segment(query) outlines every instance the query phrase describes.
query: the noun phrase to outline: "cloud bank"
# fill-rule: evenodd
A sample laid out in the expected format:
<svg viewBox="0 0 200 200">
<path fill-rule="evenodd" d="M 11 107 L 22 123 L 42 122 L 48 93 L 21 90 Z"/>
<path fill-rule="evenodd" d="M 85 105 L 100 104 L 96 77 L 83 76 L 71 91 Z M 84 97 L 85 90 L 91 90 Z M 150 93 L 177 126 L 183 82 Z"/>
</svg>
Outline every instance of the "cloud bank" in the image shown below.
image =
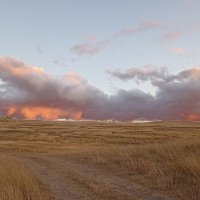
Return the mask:
<svg viewBox="0 0 200 200">
<path fill-rule="evenodd" d="M 199 89 L 200 85 L 200 67 L 190 68 L 192 69 L 182 71 L 175 75 L 170 75 L 166 69 L 159 69 L 153 68 L 141 69 L 133 68 L 128 70 L 122 71 L 108 71 L 109 74 L 123 81 L 133 79 L 144 81 L 150 80 L 152 85 L 157 88 L 157 92 L 150 104 L 144 105 L 147 113 L 152 112 L 151 118 L 162 119 L 168 119 L 170 120 L 175 119 L 200 120 L 200 93 Z"/>
<path fill-rule="evenodd" d="M 174 75 L 169 75 L 166 69 L 157 69 L 151 68 L 147 69 L 133 69 L 125 71 L 110 71 L 109 74 L 121 80 L 131 80 L 150 81 L 157 89 L 157 94 L 153 96 L 140 90 L 118 90 L 114 95 L 108 95 L 91 85 L 83 78 L 74 72 L 61 77 L 55 77 L 48 74 L 43 69 L 26 64 L 12 57 L 0 57 L 0 114 L 20 118 L 30 119 L 41 118 L 51 120 L 60 118 L 73 119 L 96 119 L 103 120 L 112 119 L 124 121 L 129 121 L 137 119 L 151 119 L 172 120 L 179 119 L 196 120 L 200 119 L 200 68 L 194 68 L 186 70 Z"/>
</svg>

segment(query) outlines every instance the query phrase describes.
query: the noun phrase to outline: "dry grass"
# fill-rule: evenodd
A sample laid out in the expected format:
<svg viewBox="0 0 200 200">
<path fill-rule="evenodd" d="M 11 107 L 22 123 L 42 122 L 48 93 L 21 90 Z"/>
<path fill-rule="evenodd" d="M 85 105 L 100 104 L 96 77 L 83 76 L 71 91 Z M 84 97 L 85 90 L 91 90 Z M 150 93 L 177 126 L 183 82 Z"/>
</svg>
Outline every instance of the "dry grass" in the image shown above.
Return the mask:
<svg viewBox="0 0 200 200">
<path fill-rule="evenodd" d="M 123 123 L 114 123 L 92 122 L 62 122 L 28 121 L 0 121 L 0 152 L 18 152 L 43 153 L 58 152 L 56 153 L 80 150 L 82 151 L 91 148 L 113 146 L 125 146 L 129 145 L 133 146 L 155 144 L 162 144 L 182 140 L 200 139 L 200 123 L 178 122 L 162 122 L 141 124 Z"/>
<path fill-rule="evenodd" d="M 59 155 L 63 158 L 70 159 L 81 164 L 101 169 L 127 180 L 138 183 L 152 190 L 167 194 L 171 194 L 175 197 L 173 198 L 199 200 L 200 198 L 200 123 L 196 122 L 161 122 L 141 124 L 123 123 L 80 122 L 56 122 L 26 121 L 0 120 L 0 152 L 8 152 L 11 154 L 26 154 L 26 156 L 34 154 L 36 156 L 41 153 L 46 154 L 55 154 Z M 0 199 L 35 199 L 34 195 L 39 199 L 44 198 L 36 195 L 41 195 L 43 190 L 35 178 L 23 167 L 17 162 L 10 158 L 0 157 L 4 164 L 0 166 L 0 189 L 4 185 L 6 197 L 0 196 Z M 29 188 L 33 197 L 26 198 L 22 195 L 28 194 Z M 18 190 L 19 196 L 14 198 L 12 196 L 14 190 Z M 3 169 L 7 175 L 3 175 Z M 30 187 L 34 185 L 34 189 Z M 3 195 L 1 190 L 0 195 Z M 17 183 L 18 179 L 20 184 Z"/>
<path fill-rule="evenodd" d="M 47 200 L 51 199 L 51 198 L 47 191 L 39 182 L 34 176 L 23 164 L 11 157 L 6 156 L 4 155 L 0 155 L 0 199 L 3 200 Z"/>
<path fill-rule="evenodd" d="M 79 162 L 98 168 L 114 173 L 130 181 L 136 182 L 148 188 L 183 199 L 200 200 L 200 194 L 200 141 L 190 141 L 188 142 L 178 142 L 170 144 L 141 147 L 135 147 L 131 146 L 127 147 L 118 147 L 99 149 L 93 152 L 88 152 L 81 154 L 75 154 L 71 157 Z"/>
</svg>

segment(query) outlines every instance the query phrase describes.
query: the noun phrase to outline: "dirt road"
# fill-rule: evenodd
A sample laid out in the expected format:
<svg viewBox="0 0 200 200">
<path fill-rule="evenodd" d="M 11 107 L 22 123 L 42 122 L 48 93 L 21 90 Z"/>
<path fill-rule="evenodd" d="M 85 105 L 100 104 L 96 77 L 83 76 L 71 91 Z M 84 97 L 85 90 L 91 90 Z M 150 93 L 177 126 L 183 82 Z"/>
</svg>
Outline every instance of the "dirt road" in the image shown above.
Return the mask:
<svg viewBox="0 0 200 200">
<path fill-rule="evenodd" d="M 109 200 L 167 200 L 171 199 L 159 195 L 149 191 L 136 184 L 127 181 L 113 175 L 107 172 L 81 165 L 69 159 L 54 155 L 50 156 L 50 155 L 31 156 L 20 156 L 20 159 L 32 170 L 39 180 L 47 186 L 52 192 L 56 200 Z"/>
</svg>

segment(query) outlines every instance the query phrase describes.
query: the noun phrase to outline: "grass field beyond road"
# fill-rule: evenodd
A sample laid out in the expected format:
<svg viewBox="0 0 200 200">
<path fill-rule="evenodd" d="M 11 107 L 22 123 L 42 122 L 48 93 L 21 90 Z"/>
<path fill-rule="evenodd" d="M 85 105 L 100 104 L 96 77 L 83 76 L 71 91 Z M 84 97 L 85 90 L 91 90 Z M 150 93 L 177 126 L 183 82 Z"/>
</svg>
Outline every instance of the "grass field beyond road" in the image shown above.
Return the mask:
<svg viewBox="0 0 200 200">
<path fill-rule="evenodd" d="M 113 177 L 117 177 L 125 183 L 134 183 L 149 191 L 161 195 L 172 197 L 172 199 L 185 199 L 200 200 L 200 122 L 155 122 L 138 124 L 130 123 L 85 122 L 62 122 L 28 121 L 16 121 L 9 119 L 0 119 L 0 150 L 1 154 L 0 159 L 0 199 L 5 200 L 44 199 L 56 198 L 56 192 L 63 192 L 61 191 L 56 191 L 52 188 L 38 176 L 22 158 L 26 158 L 39 162 L 57 176 L 59 182 L 59 174 L 68 173 L 67 177 L 61 185 L 65 185 L 70 179 L 73 186 L 72 190 L 77 190 L 84 195 L 88 195 L 88 199 L 128 199 L 128 197 L 125 190 L 118 191 L 110 186 L 100 183 L 97 176 L 96 180 L 92 180 L 89 174 L 81 174 L 70 169 L 66 172 L 65 163 L 74 163 L 79 166 L 88 168 L 110 175 L 110 181 Z M 64 167 L 56 168 L 55 162 L 60 162 Z M 132 196 L 129 199 L 138 199 Z"/>
</svg>

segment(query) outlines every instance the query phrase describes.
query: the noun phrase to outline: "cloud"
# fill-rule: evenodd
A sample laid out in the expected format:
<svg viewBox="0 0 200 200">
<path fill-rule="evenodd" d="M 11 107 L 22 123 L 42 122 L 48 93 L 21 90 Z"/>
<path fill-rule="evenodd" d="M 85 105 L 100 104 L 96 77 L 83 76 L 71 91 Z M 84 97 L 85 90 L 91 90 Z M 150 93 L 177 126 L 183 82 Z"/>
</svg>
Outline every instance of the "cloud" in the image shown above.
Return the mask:
<svg viewBox="0 0 200 200">
<path fill-rule="evenodd" d="M 191 22 L 189 23 L 188 23 L 183 26 L 179 27 L 180 28 L 183 30 L 179 31 L 172 31 L 168 32 L 161 36 L 161 40 L 165 41 L 176 40 L 177 40 L 183 37 L 184 36 L 191 36 L 192 34 L 200 32 L 200 23 L 198 22 Z"/>
<path fill-rule="evenodd" d="M 177 31 L 173 31 L 175 32 L 169 32 L 165 34 L 162 38 L 164 40 L 174 40 L 179 39 L 182 35 L 182 33 Z"/>
<path fill-rule="evenodd" d="M 169 74 L 166 69 L 147 68 L 141 69 L 138 68 L 119 72 L 124 76 L 116 75 L 116 72 L 110 74 L 122 80 L 131 80 L 149 81 L 157 88 L 157 92 L 154 96 L 141 90 L 131 89 L 133 90 L 125 90 L 119 89 L 115 94 L 109 95 L 91 85 L 82 77 L 75 72 L 69 73 L 62 77 L 55 77 L 50 75 L 41 68 L 26 64 L 12 57 L 0 57 L 0 114 L 10 116 L 29 119 L 42 118 L 51 120 L 60 118 L 85 119 L 95 119 L 101 120 L 114 119 L 124 121 L 128 121 L 140 118 L 147 119 L 154 119 L 169 120 L 180 119 L 195 120 L 200 119 L 200 67 L 193 68 L 182 71 L 176 74 Z M 125 77 L 127 72 L 128 79 Z"/>
<path fill-rule="evenodd" d="M 97 36 L 92 34 L 85 34 L 81 37 L 85 38 L 83 39 L 90 43 L 91 42 L 97 42 L 98 40 Z"/>
<path fill-rule="evenodd" d="M 93 56 L 93 55 L 98 53 L 106 49 L 107 45 L 107 44 L 104 40 L 103 42 L 95 43 L 84 43 L 75 45 L 71 48 L 71 52 L 72 52 L 79 55 L 79 56 L 82 55 L 86 55 Z"/>
<path fill-rule="evenodd" d="M 118 70 L 107 70 L 107 73 L 112 76 L 118 79 L 123 81 L 132 80 L 149 81 L 149 80 L 153 82 L 156 81 L 156 83 L 161 82 L 162 83 L 178 81 L 183 81 L 186 79 L 200 80 L 200 67 L 193 68 L 186 70 L 182 71 L 175 75 L 170 75 L 167 69 L 168 68 L 160 67 L 151 67 L 147 66 L 143 68 L 130 68 L 126 70 L 116 69 Z"/>
<path fill-rule="evenodd" d="M 156 79 L 163 78 L 167 71 L 165 68 L 161 68 L 149 67 L 148 66 L 141 69 L 142 68 L 130 68 L 126 70 L 107 70 L 107 73 L 116 78 L 120 79 L 124 81 L 128 80 L 133 79 L 144 81 L 150 80 L 156 78 Z"/>
<path fill-rule="evenodd" d="M 162 23 L 154 19 L 147 19 L 149 20 L 144 20 L 140 22 L 134 26 L 123 29 L 107 38 L 103 40 L 98 41 L 96 36 L 94 35 L 88 35 L 84 36 L 85 42 L 78 44 L 75 45 L 71 47 L 71 52 L 76 54 L 80 56 L 87 55 L 92 56 L 98 53 L 103 51 L 109 46 L 112 41 L 117 39 L 117 38 L 126 36 L 130 36 L 134 34 L 160 28 L 163 26 Z"/>
<path fill-rule="evenodd" d="M 150 119 L 154 118 L 159 119 L 171 119 L 169 120 L 178 119 L 195 120 L 200 119 L 200 94 L 199 90 L 200 84 L 200 67 L 196 67 L 191 69 L 182 71 L 175 75 L 171 75 L 164 70 L 161 74 L 159 69 L 157 74 L 153 71 L 148 71 L 148 73 L 144 73 L 144 70 L 132 69 L 135 73 L 132 79 L 137 79 L 145 81 L 150 80 L 146 77 L 151 77 L 151 82 L 153 86 L 157 87 L 157 91 L 156 95 L 152 100 L 152 96 L 147 96 L 145 97 L 148 102 L 147 104 L 142 103 L 136 107 L 142 110 L 141 105 L 145 107 L 146 113 L 140 112 L 143 114 L 139 116 Z M 116 76 L 114 73 L 113 75 L 121 80 L 124 80 L 124 76 L 126 73 L 129 74 L 129 70 L 126 70 L 123 74 L 123 76 Z M 151 116 L 146 115 L 152 113 Z M 139 99 L 142 101 L 144 99 Z"/>
<path fill-rule="evenodd" d="M 52 77 L 48 74 L 41 68 L 36 67 L 27 65 L 11 57 L 0 57 L 0 77 L 1 83 L 0 96 L 2 108 L 1 113 L 18 117 L 27 118 L 35 118 L 40 115 L 47 119 L 62 118 L 72 118 L 79 119 L 81 116 L 85 108 L 89 106 L 93 98 L 92 94 L 94 93 L 98 94 L 98 90 L 87 83 L 84 79 L 77 75 L 73 74 L 69 74 L 61 78 Z"/>
<path fill-rule="evenodd" d="M 176 47 L 171 47 L 170 50 L 173 54 L 174 53 L 178 55 L 183 55 L 185 53 L 185 49 L 184 48 Z"/>
<path fill-rule="evenodd" d="M 163 25 L 160 21 L 153 19 L 147 19 L 149 20 L 145 20 L 140 22 L 136 25 L 135 26 L 126 28 L 115 34 L 112 36 L 115 38 L 117 37 L 128 36 L 132 35 L 136 33 L 147 31 L 160 28 L 164 26 Z"/>
<path fill-rule="evenodd" d="M 184 3 L 185 10 L 186 9 L 191 11 L 193 8 L 198 7 L 200 2 L 198 1 L 200 0 L 186 0 Z"/>
<path fill-rule="evenodd" d="M 197 68 L 194 68 L 182 71 L 175 76 L 174 75 L 174 79 L 180 80 L 179 81 L 188 79 L 195 80 L 200 80 L 200 67 L 195 67 Z"/>
</svg>

